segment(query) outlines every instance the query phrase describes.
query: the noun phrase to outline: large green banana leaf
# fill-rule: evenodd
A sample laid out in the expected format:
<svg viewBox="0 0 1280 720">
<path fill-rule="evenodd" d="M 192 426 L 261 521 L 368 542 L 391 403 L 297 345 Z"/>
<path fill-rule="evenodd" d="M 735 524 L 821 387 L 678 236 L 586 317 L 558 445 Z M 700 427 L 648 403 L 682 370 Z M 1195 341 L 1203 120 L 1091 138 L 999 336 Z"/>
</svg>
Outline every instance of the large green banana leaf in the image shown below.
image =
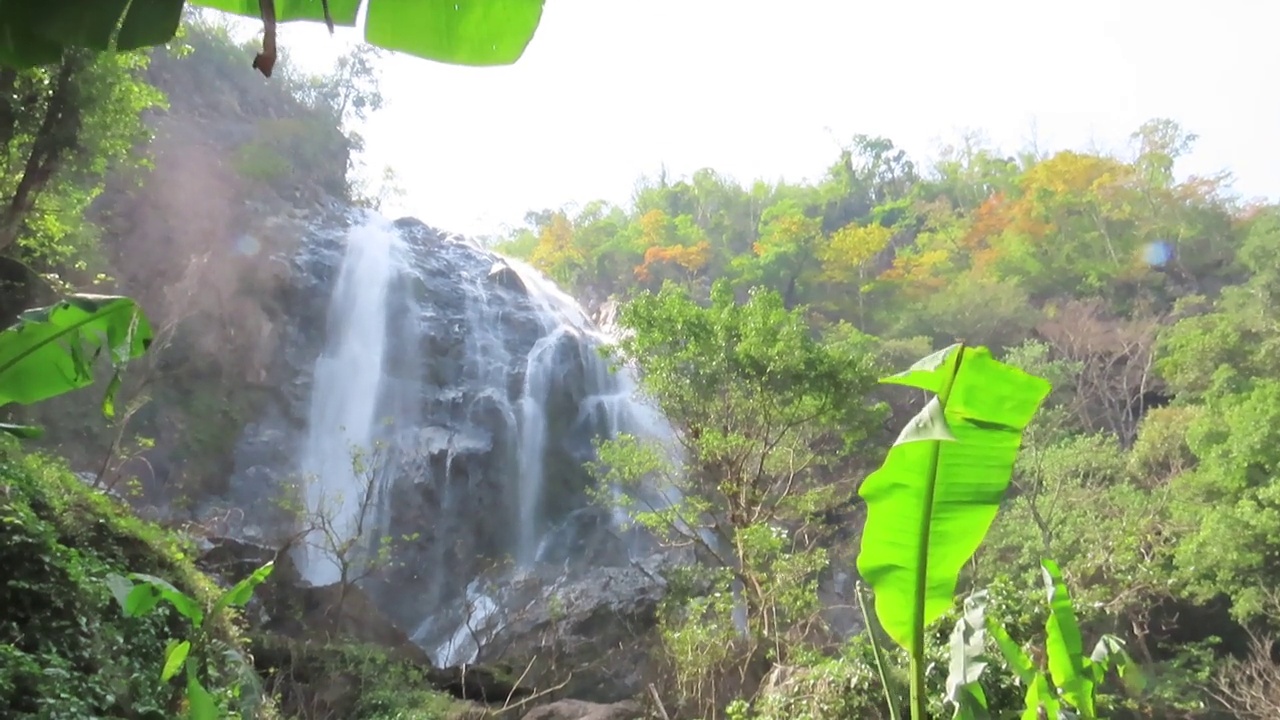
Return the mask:
<svg viewBox="0 0 1280 720">
<path fill-rule="evenodd" d="M 130 360 L 144 354 L 152 339 L 152 331 L 146 316 L 134 301 L 126 297 L 82 294 L 71 296 L 54 305 L 23 312 L 15 324 L 0 333 L 0 407 L 11 403 L 30 404 L 91 384 L 94 380 L 93 367 L 96 360 L 105 354 L 117 370 L 104 397 L 103 410 L 108 417 L 114 413 L 114 397 L 119 377 L 118 370 Z M 28 435 L 32 429 L 9 426 L 8 431 Z"/>
<path fill-rule="evenodd" d="M 859 572 L 874 592 L 874 612 L 887 633 L 907 650 L 921 647 L 923 629 L 940 618 L 952 604 L 960 569 L 972 556 L 989 529 L 1007 489 L 1024 429 L 1051 389 L 1047 381 L 995 360 L 986 348 L 956 345 L 923 359 L 904 372 L 882 381 L 911 386 L 935 393 L 935 397 L 903 430 L 880 469 L 867 478 L 859 491 L 868 508 L 858 561 Z"/>
<path fill-rule="evenodd" d="M 544 0 L 368 0 L 365 35 L 368 43 L 451 64 L 483 66 L 512 64 L 520 58 L 540 23 Z M 0 4 L 0 64 L 21 68 L 58 61 L 67 46 L 106 50 L 117 27 L 115 48 L 129 50 L 165 43 L 175 35 L 186 0 L 3 0 Z M 273 0 L 277 22 L 326 20 L 323 0 Z M 191 0 L 195 4 L 254 18 L 262 17 L 260 0 Z M 354 26 L 362 0 L 327 0 L 329 18 L 335 25 Z"/>
</svg>

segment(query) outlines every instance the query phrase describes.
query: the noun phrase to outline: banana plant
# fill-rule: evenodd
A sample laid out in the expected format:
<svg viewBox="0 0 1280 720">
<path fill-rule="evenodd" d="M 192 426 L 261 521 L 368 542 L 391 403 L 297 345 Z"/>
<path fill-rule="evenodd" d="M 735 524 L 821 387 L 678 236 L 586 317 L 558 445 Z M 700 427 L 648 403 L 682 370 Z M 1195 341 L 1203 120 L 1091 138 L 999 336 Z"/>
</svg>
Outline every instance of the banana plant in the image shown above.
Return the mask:
<svg viewBox="0 0 1280 720">
<path fill-rule="evenodd" d="M 120 385 L 121 371 L 126 364 L 144 353 L 152 342 L 152 331 L 147 317 L 134 300 L 119 296 L 76 294 L 51 306 L 23 311 L 15 324 L 0 332 L 0 408 L 12 403 L 29 404 L 93 384 L 95 362 L 105 355 L 115 370 L 102 400 L 102 411 L 107 418 L 114 416 L 114 399 Z M 39 436 L 40 428 L 0 423 L 0 431 L 23 437 Z"/>
<path fill-rule="evenodd" d="M 912 720 L 924 720 L 926 716 L 925 661 L 926 628 L 937 621 L 952 606 L 961 568 L 970 559 L 986 535 L 1009 486 L 1023 431 L 1051 390 L 1049 382 L 996 360 L 985 347 L 966 347 L 962 342 L 935 353 L 881 382 L 917 387 L 934 395 L 902 431 L 880 468 L 869 476 L 858 491 L 868 508 L 857 565 L 860 574 L 872 591 L 875 616 L 890 638 L 909 652 L 910 666 L 910 705 Z"/>
<path fill-rule="evenodd" d="M 260 19 L 264 22 L 264 49 L 252 65 L 269 78 L 276 57 L 275 36 L 276 23 L 298 21 L 324 22 L 329 26 L 355 26 L 362 5 L 366 5 L 364 37 L 371 44 L 446 63 L 479 66 L 512 64 L 521 57 L 539 24 L 545 0 L 194 0 L 193 4 Z M 0 3 L 0 64 L 20 68 L 57 62 L 66 48 L 132 50 L 166 43 L 175 36 L 186 0 L 5 0 Z"/>
<path fill-rule="evenodd" d="M 966 600 L 964 615 L 957 624 L 953 637 L 947 700 L 955 707 L 955 720 L 987 720 L 986 705 L 979 678 L 987 664 L 982 630 L 990 634 L 1009 668 L 1026 690 L 1020 720 L 1097 720 L 1097 689 L 1113 668 L 1130 693 L 1141 692 L 1146 681 L 1139 667 L 1127 652 L 1123 640 L 1109 633 L 1101 636 L 1090 655 L 1086 656 L 1072 601 L 1060 570 L 1054 561 L 1042 560 L 1042 569 L 1049 613 L 1045 628 L 1044 656 L 1047 670 L 1037 667 L 1031 658 L 995 619 L 986 615 L 985 591 L 979 591 Z"/>
<path fill-rule="evenodd" d="M 127 617 L 142 617 L 155 610 L 162 600 L 167 602 L 192 624 L 192 632 L 189 638 L 171 640 L 167 645 L 159 680 L 167 683 L 185 668 L 185 695 L 188 720 L 216 720 L 225 717 L 213 695 L 204 687 L 199 678 L 205 671 L 204 665 L 210 639 L 208 629 L 213 621 L 229 608 L 247 605 L 257 587 L 267 580 L 274 568 L 274 561 L 265 564 L 220 595 L 206 613 L 197 600 L 161 578 L 134 572 L 127 577 L 114 574 L 107 575 L 105 582 Z M 244 670 L 251 666 L 238 651 L 233 651 L 233 656 Z"/>
</svg>

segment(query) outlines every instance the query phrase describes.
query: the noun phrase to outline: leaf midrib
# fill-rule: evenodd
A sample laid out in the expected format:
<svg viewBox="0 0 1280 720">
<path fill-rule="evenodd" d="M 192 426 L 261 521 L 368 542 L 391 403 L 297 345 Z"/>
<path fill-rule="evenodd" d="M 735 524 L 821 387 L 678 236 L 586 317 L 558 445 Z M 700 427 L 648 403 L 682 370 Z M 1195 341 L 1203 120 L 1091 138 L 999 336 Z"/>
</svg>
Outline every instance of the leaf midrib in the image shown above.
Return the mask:
<svg viewBox="0 0 1280 720">
<path fill-rule="evenodd" d="M 72 331 L 76 331 L 93 321 L 98 320 L 130 307 L 130 303 L 120 303 L 120 306 L 104 312 L 100 309 L 89 313 L 88 317 L 69 326 L 15 356 L 12 360 L 0 367 L 0 377 L 26 358 L 45 346 L 63 337 Z M 48 312 L 49 318 L 43 322 L 50 322 L 56 306 Z"/>
<path fill-rule="evenodd" d="M 931 440 L 932 446 L 927 476 L 923 512 L 918 536 L 921 540 L 918 550 L 917 565 L 919 571 L 917 575 L 913 611 L 913 625 L 916 629 L 912 639 L 913 646 L 917 646 L 921 657 L 924 650 L 923 645 L 924 635 L 920 631 L 925 613 L 925 609 L 931 540 L 932 521 L 942 440 Z M 941 417 L 946 422 L 945 413 L 948 400 L 964 359 L 965 346 L 960 343 L 952 370 L 948 375 L 937 395 Z"/>
</svg>

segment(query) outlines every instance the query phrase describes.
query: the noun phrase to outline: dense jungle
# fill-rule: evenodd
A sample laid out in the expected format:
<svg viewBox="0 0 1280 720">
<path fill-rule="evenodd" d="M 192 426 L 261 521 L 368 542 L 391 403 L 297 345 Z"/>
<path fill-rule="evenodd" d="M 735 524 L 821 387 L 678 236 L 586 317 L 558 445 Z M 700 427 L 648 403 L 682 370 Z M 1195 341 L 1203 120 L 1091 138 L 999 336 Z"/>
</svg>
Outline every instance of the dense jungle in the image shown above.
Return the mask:
<svg viewBox="0 0 1280 720">
<path fill-rule="evenodd" d="M 841 140 L 824 172 L 805 180 L 745 180 L 711 169 L 638 178 L 632 198 L 529 210 L 521 227 L 473 238 L 381 211 L 403 192 L 394 174 L 367 167 L 361 124 L 385 105 L 378 62 L 407 41 L 384 21 L 319 75 L 279 52 L 243 35 L 225 15 L 181 5 L 177 34 L 106 51 L 87 43 L 18 62 L 35 45 L 7 44 L 0 54 L 0 388 L 0 718 L 267 718 L 611 720 L 850 720 L 854 718 L 1280 718 L 1280 204 L 1240 196 L 1229 173 L 1189 175 L 1180 166 L 1201 138 L 1174 118 L 1150 118 L 1119 152 L 1037 147 L 1002 149 L 971 132 L 922 157 L 872 133 Z M 514 63 L 527 37 L 493 57 L 457 54 L 465 64 Z"/>
</svg>

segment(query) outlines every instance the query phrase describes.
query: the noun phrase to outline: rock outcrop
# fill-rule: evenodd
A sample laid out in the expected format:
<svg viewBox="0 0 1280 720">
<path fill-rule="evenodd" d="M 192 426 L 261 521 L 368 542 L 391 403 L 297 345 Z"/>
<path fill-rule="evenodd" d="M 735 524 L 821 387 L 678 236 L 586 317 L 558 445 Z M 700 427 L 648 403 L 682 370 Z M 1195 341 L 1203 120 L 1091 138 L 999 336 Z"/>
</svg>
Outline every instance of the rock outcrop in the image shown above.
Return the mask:
<svg viewBox="0 0 1280 720">
<path fill-rule="evenodd" d="M 523 720 L 638 720 L 644 716 L 643 710 L 639 704 L 632 701 L 624 701 L 607 705 L 576 700 L 561 700 L 533 709 L 523 716 Z"/>
<path fill-rule="evenodd" d="M 644 680 L 653 660 L 651 651 L 656 641 L 657 611 L 667 588 L 662 572 L 672 558 L 656 555 L 624 567 L 600 567 L 585 573 L 554 576 L 530 574 L 508 574 L 490 579 L 486 587 L 497 610 L 474 626 L 476 633 L 465 642 L 478 642 L 481 662 L 501 661 L 520 669 L 528 685 L 540 691 L 554 689 L 556 695 L 609 704 L 634 697 L 645 689 Z"/>
<path fill-rule="evenodd" d="M 388 550 L 361 584 L 375 605 L 444 666 L 476 660 L 473 656 L 440 657 L 439 652 L 463 626 L 473 580 L 512 560 L 527 572 L 544 577 L 549 570 L 572 577 L 625 567 L 644 544 L 617 531 L 611 511 L 590 503 L 591 479 L 583 464 L 594 456 L 593 440 L 617 431 L 659 437 L 667 430 L 656 412 L 635 397 L 625 378 L 612 374 L 598 350 L 603 338 L 576 304 L 535 272 L 409 218 L 393 223 L 399 237 L 395 271 L 386 292 L 387 340 L 377 402 L 378 500 L 370 505 L 364 545 Z M 297 467 L 309 426 L 315 367 L 333 329 L 328 307 L 352 227 L 372 220 L 353 211 L 341 219 L 318 218 L 297 244 L 297 253 L 270 259 L 286 269 L 273 303 L 282 313 L 274 322 L 277 350 L 262 385 L 275 388 L 241 436 L 226 494 L 203 498 L 203 515 L 221 518 L 222 531 L 276 547 L 307 522 Z"/>
</svg>

